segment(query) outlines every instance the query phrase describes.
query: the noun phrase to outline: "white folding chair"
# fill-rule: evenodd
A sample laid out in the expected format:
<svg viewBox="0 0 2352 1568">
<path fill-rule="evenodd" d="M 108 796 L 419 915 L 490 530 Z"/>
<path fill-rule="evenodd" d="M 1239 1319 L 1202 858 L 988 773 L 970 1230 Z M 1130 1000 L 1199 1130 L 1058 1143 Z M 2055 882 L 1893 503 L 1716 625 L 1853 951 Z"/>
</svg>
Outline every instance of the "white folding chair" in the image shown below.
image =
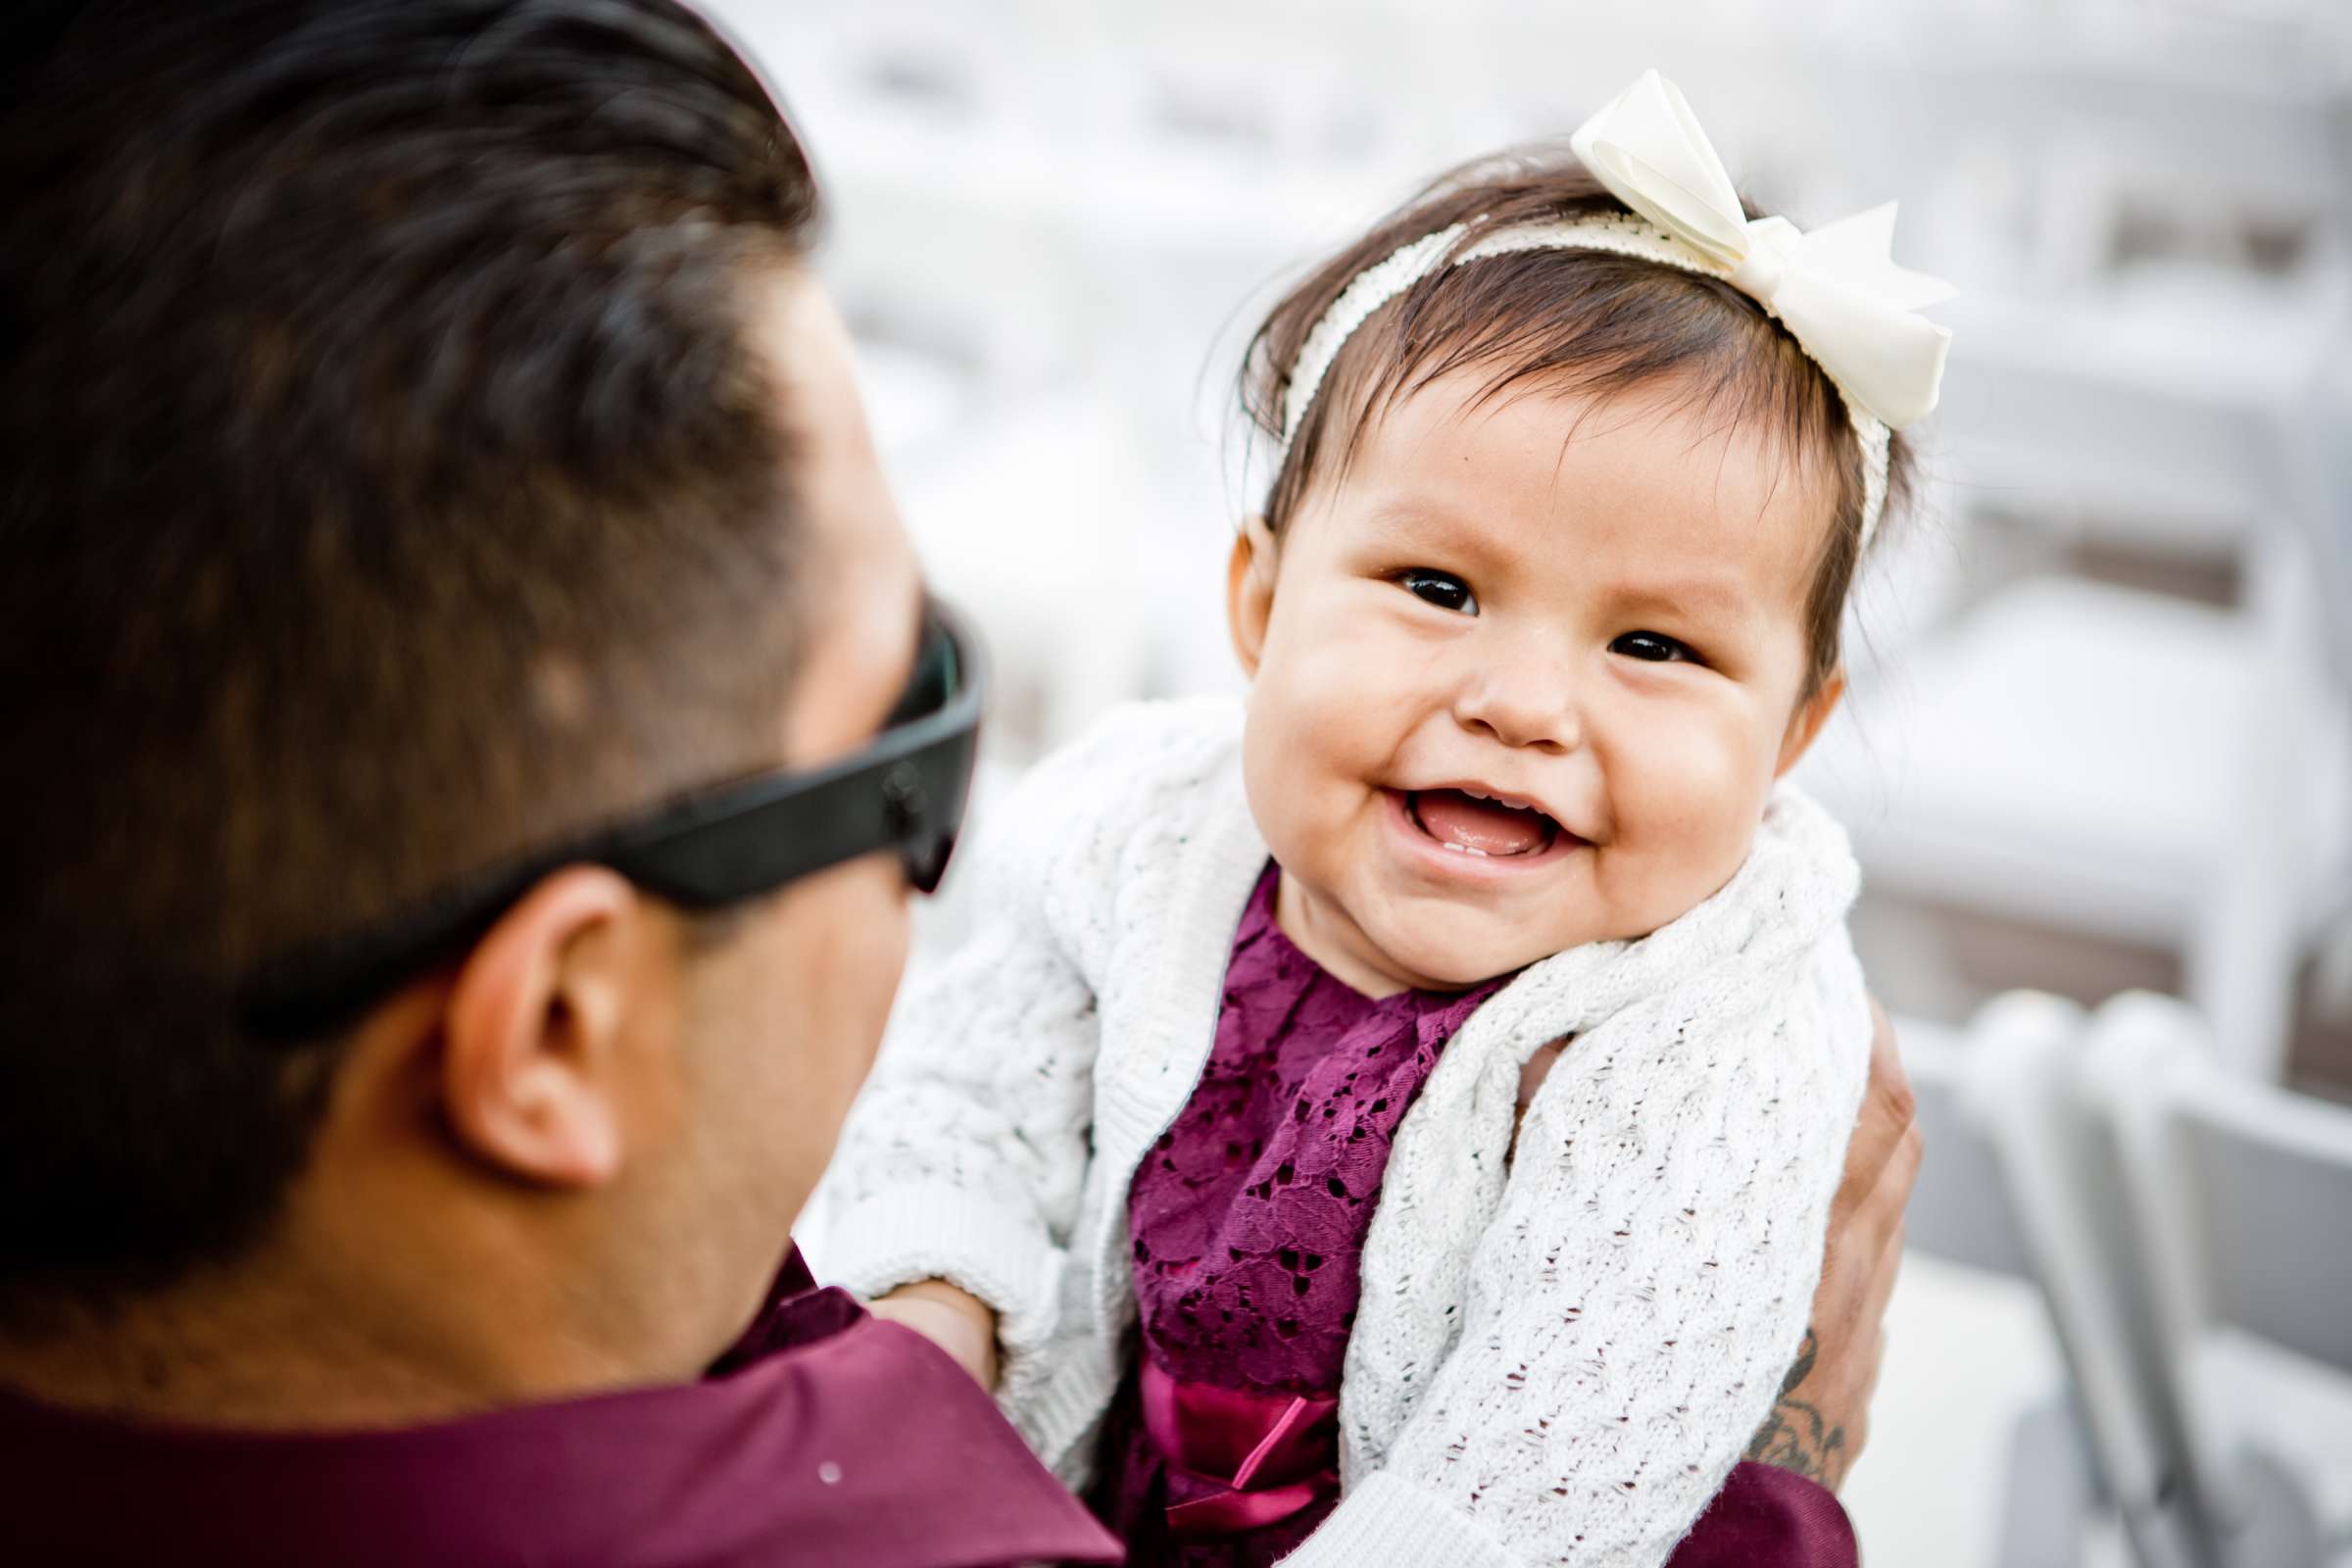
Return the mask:
<svg viewBox="0 0 2352 1568">
<path fill-rule="evenodd" d="M 2166 1397 L 2181 1414 L 2188 1478 L 2209 1533 L 2208 1560 L 2224 1568 L 2307 1568 L 2352 1561 L 2352 1111 L 2219 1070 L 2199 1016 L 2168 999 L 2131 996 L 2108 1005 L 2095 1023 L 2083 1062 L 2127 1154 L 2129 1189 L 2148 1266 L 2143 1278 L 2164 1351 L 2157 1370 Z"/>
<path fill-rule="evenodd" d="M 1904 650 L 1886 676 L 1857 695 L 1805 763 L 1803 776 L 1847 825 L 1873 885 L 1943 905 L 2180 954 L 2188 994 L 2226 1028 L 2233 1066 L 2253 1077 L 2276 1080 L 2283 1067 L 2297 962 L 2344 898 L 2351 746 L 2344 737 L 2341 705 L 2307 699 L 2316 656 L 2273 620 L 2082 580 L 2044 576 L 2014 585 Z"/>
<path fill-rule="evenodd" d="M 1905 1047 L 1920 1093 L 1929 1151 L 1908 1221 L 1915 1244 L 1966 1262 L 2020 1273 L 2038 1284 L 2072 1387 L 2072 1403 L 2061 1412 L 2034 1411 L 2022 1422 L 2012 1449 L 2004 1561 L 2044 1563 L 2079 1561 L 2082 1524 L 2094 1505 L 2114 1508 L 2140 1568 L 2194 1568 L 2198 1531 L 2182 1482 L 2180 1429 L 2155 1371 L 2161 1353 L 2153 1323 L 2132 1287 L 2140 1263 L 2126 1224 L 2121 1165 L 2080 1094 L 2076 1073 L 2084 1016 L 2071 1002 L 2018 991 L 1984 1005 L 1945 1064 Z"/>
<path fill-rule="evenodd" d="M 2028 1286 L 2035 1275 L 1993 1144 L 1978 1126 L 1968 1078 L 1974 1058 L 1969 1039 L 1960 1032 L 1920 1020 L 1896 1020 L 1905 1068 L 1915 1091 L 1926 1153 L 1906 1213 L 1906 1249 Z M 2111 1506 L 2109 1490 L 2086 1438 L 2076 1394 L 2063 1385 L 2038 1397 L 2019 1414 L 2011 1432 L 2003 1472 L 2000 1524 L 1995 1538 L 1998 1568 L 2080 1568 L 2090 1528 Z M 1989 1013 L 1969 1035 L 1983 1034 L 1984 1024 L 2032 1028 L 2060 1038 L 2074 1026 L 2072 1008 L 2060 1004 L 2026 1011 L 2013 1005 Z"/>
<path fill-rule="evenodd" d="M 2352 687 L 2352 632 L 2319 585 L 2349 559 L 2342 459 L 2352 399 L 2329 391 L 2339 344 L 2351 328 L 2340 256 L 2319 250 L 2301 273 L 2278 280 L 2151 265 L 2037 300 L 1964 296 L 1944 313 L 1958 334 L 1939 413 L 1939 461 L 1961 493 L 2150 557 L 2236 561 L 2245 589 L 2230 611 L 2062 576 L 2011 582 L 1901 652 L 1880 679 L 1858 665 L 1851 722 L 1833 726 L 1806 773 L 1848 825 L 1875 883 L 1930 901 L 2180 955 L 2185 992 L 2215 1022 L 2230 1064 L 2260 1079 L 2282 1076 L 2300 961 L 2352 898 L 2352 756 L 2344 693 Z"/>
</svg>

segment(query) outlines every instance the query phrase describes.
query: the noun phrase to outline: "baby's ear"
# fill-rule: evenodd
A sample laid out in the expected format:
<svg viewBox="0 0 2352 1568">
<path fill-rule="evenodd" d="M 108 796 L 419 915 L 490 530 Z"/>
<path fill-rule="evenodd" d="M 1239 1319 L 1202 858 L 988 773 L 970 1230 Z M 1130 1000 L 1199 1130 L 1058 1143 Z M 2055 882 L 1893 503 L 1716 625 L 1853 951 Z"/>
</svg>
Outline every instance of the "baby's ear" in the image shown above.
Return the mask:
<svg viewBox="0 0 2352 1568">
<path fill-rule="evenodd" d="M 1841 699 L 1846 688 L 1845 677 L 1841 668 L 1829 676 L 1812 696 L 1799 703 L 1790 716 L 1775 770 L 1775 779 L 1786 775 L 1806 754 Z"/>
<path fill-rule="evenodd" d="M 1258 668 L 1271 612 L 1276 575 L 1276 542 L 1263 516 L 1253 514 L 1245 518 L 1237 534 L 1229 563 L 1228 599 L 1229 629 L 1237 656 L 1246 675 L 1253 678 Z"/>
</svg>

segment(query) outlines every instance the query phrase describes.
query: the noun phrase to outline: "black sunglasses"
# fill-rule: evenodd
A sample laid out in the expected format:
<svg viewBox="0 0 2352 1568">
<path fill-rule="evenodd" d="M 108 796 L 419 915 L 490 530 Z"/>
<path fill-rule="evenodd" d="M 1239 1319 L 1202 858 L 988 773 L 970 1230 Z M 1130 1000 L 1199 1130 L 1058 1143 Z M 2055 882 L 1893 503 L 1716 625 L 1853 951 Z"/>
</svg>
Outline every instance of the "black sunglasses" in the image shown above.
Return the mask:
<svg viewBox="0 0 2352 1568">
<path fill-rule="evenodd" d="M 253 972 L 237 996 L 237 1015 L 246 1030 L 270 1040 L 306 1040 L 347 1020 L 408 977 L 470 945 L 535 883 L 568 863 L 604 864 L 652 894 L 702 911 L 774 891 L 799 878 L 878 850 L 896 849 L 913 887 L 927 894 L 937 888 L 959 831 L 973 771 L 985 682 L 975 641 L 959 618 L 934 601 L 927 606 L 920 650 L 907 687 L 875 741 L 858 753 L 815 769 L 769 771 L 681 796 L 577 839 L 475 874 L 375 924 L 294 951 Z"/>
</svg>

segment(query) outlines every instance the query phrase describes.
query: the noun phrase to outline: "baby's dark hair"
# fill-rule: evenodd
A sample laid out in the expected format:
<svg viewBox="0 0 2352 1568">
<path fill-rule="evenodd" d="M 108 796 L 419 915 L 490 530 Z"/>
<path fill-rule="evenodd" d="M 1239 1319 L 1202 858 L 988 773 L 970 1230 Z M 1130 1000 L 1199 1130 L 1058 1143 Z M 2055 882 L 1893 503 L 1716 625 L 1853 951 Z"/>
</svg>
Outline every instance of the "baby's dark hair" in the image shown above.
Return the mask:
<svg viewBox="0 0 2352 1568">
<path fill-rule="evenodd" d="M 1821 547 L 1804 609 L 1808 698 L 1838 670 L 1843 609 L 1862 554 L 1864 484 L 1860 445 L 1833 379 L 1755 300 L 1722 279 L 1606 251 L 1543 249 L 1516 252 L 1436 270 L 1371 315 L 1341 349 L 1275 473 L 1261 512 L 1277 538 L 1318 480 L 1344 472 L 1380 411 L 1459 368 L 1490 369 L 1482 400 L 1533 381 L 1600 398 L 1668 384 L 1684 390 L 1689 403 L 1763 432 L 1799 465 L 1819 464 L 1837 482 L 1838 508 Z M 1308 333 L 1354 277 L 1408 243 L 1460 223 L 1454 255 L 1499 230 L 1628 210 L 1565 148 L 1538 147 L 1478 160 L 1442 176 L 1310 274 L 1276 305 L 1250 341 L 1240 377 L 1242 409 L 1259 429 L 1279 442 L 1293 370 Z M 1908 504 L 1913 455 L 1899 432 L 1889 446 L 1886 513 Z"/>
</svg>

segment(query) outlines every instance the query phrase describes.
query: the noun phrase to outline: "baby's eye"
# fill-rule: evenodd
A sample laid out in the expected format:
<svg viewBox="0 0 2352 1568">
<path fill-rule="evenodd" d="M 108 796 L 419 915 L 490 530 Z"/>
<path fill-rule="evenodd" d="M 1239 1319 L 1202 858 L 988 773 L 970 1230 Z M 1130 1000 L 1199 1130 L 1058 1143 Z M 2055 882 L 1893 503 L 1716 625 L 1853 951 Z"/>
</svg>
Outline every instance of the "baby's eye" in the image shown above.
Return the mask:
<svg viewBox="0 0 2352 1568">
<path fill-rule="evenodd" d="M 1448 611 L 1475 615 L 1478 612 L 1477 601 L 1465 582 L 1447 573 L 1414 567 L 1401 573 L 1396 580 L 1408 591 L 1425 602 Z"/>
<path fill-rule="evenodd" d="M 1695 651 L 1677 639 L 1660 634 L 1645 632 L 1621 634 L 1610 646 L 1611 652 L 1640 661 L 1657 662 L 1701 662 Z"/>
</svg>

